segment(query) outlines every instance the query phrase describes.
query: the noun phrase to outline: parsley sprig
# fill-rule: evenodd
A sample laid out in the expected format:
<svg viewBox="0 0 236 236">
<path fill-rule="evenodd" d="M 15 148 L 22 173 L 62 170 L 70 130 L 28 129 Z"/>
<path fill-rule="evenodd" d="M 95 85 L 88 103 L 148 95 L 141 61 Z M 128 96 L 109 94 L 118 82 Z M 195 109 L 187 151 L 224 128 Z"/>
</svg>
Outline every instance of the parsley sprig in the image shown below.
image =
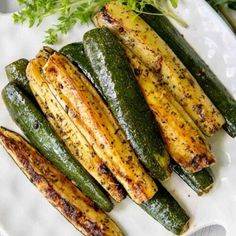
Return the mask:
<svg viewBox="0 0 236 236">
<path fill-rule="evenodd" d="M 29 27 L 36 26 L 40 25 L 45 18 L 54 14 L 58 14 L 57 23 L 50 28 L 46 32 L 45 43 L 52 44 L 57 42 L 60 34 L 66 34 L 77 22 L 84 23 L 88 23 L 91 19 L 109 0 L 42 0 L 18 0 L 19 5 L 21 6 L 21 10 L 18 12 L 13 14 L 13 18 L 15 23 L 23 23 L 28 21 Z M 116 0 L 126 4 L 130 9 L 134 10 L 138 13 L 142 13 L 151 14 L 144 11 L 145 6 L 149 4 L 156 8 L 164 14 L 169 16 L 173 18 L 179 22 L 183 25 L 187 25 L 183 21 L 172 12 L 170 5 L 176 9 L 179 0 Z"/>
</svg>

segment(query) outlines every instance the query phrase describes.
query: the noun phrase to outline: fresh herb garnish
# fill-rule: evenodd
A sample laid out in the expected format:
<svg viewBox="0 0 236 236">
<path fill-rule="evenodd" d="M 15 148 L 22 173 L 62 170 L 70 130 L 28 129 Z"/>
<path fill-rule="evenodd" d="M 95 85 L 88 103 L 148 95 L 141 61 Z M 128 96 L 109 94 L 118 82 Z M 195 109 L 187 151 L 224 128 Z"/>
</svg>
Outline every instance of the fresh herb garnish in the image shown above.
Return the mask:
<svg viewBox="0 0 236 236">
<path fill-rule="evenodd" d="M 100 10 L 109 0 L 43 0 L 17 0 L 22 9 L 18 12 L 13 14 L 13 18 L 15 23 L 23 23 L 27 21 L 29 22 L 29 27 L 36 26 L 40 25 L 45 18 L 52 15 L 56 14 L 60 15 L 57 20 L 58 22 L 46 31 L 45 43 L 52 44 L 58 41 L 59 35 L 67 33 L 77 22 L 84 23 L 88 23 L 96 12 Z M 163 13 L 161 14 L 167 15 L 175 19 L 184 25 L 186 25 L 183 21 L 172 12 L 170 8 L 169 3 L 176 9 L 179 0 L 116 0 L 125 4 L 133 10 L 134 10 L 138 13 L 142 13 L 151 14 L 143 11 L 144 7 L 149 4 L 153 6 Z"/>
</svg>

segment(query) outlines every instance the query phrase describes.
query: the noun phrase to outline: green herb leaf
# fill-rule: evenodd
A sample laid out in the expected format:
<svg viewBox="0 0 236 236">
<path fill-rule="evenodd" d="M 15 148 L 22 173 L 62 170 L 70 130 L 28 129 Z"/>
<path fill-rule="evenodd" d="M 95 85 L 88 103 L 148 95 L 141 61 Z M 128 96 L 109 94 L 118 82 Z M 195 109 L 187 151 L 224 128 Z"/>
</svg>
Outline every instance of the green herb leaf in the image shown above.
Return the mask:
<svg viewBox="0 0 236 236">
<path fill-rule="evenodd" d="M 18 12 L 13 14 L 13 19 L 15 23 L 23 23 L 27 21 L 29 23 L 29 27 L 36 26 L 40 25 L 45 18 L 55 14 L 59 15 L 57 23 L 50 28 L 46 32 L 45 43 L 52 44 L 57 42 L 60 34 L 66 34 L 77 22 L 84 23 L 88 23 L 91 19 L 106 3 L 111 0 L 43 0 L 18 0 L 19 6 L 20 4 L 22 10 Z M 116 0 L 126 4 L 130 8 L 138 13 L 145 13 L 143 10 L 146 5 L 152 5 L 164 14 L 171 17 L 175 19 L 181 23 L 186 26 L 187 25 L 171 11 L 167 3 L 171 3 L 172 7 L 176 8 L 178 4 L 178 0 Z"/>
</svg>

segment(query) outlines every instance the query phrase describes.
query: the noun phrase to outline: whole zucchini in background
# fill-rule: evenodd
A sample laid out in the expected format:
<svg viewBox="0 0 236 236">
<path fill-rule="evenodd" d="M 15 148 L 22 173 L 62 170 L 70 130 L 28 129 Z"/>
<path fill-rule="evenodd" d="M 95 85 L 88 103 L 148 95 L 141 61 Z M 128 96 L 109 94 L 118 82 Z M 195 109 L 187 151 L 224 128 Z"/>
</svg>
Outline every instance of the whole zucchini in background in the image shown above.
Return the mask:
<svg viewBox="0 0 236 236">
<path fill-rule="evenodd" d="M 214 180 L 212 176 L 211 171 L 204 169 L 201 171 L 197 173 L 193 174 L 187 172 L 181 167 L 175 163 L 175 164 L 172 165 L 172 168 L 183 180 L 185 182 L 199 195 L 201 195 L 209 191 L 213 185 L 214 184 Z M 77 43 L 75 43 L 69 44 L 63 47 L 60 51 L 62 53 L 66 56 L 82 70 L 84 74 L 86 74 L 89 79 L 92 83 L 93 83 L 98 80 L 96 79 L 97 75 L 94 72 L 88 59 L 84 51 L 84 47 L 81 41 Z"/>
<path fill-rule="evenodd" d="M 23 92 L 31 97 L 33 97 L 29 84 L 29 82 L 26 76 L 26 68 L 29 62 L 27 59 L 26 59 L 23 58 L 13 62 L 5 67 L 5 71 L 9 82 L 15 81 L 16 84 L 21 88 Z"/>
<path fill-rule="evenodd" d="M 45 79 L 50 89 L 70 118 L 86 139 L 93 148 L 96 153 L 106 165 L 116 178 L 123 186 L 133 201 L 139 204 L 151 199 L 155 194 L 157 190 L 156 184 L 143 168 L 131 146 L 120 129 L 116 121 L 99 94 L 85 76 L 64 56 L 58 53 L 55 53 L 49 57 L 48 61 L 44 68 Z"/>
<path fill-rule="evenodd" d="M 8 110 L 12 118 L 16 123 L 22 130 L 26 136 L 37 149 L 51 162 L 64 174 L 78 186 L 82 192 L 92 199 L 93 201 L 97 203 L 99 207 L 106 211 L 111 211 L 113 206 L 110 200 L 104 193 L 101 188 L 98 184 L 77 161 L 75 161 L 71 155 L 64 146 L 64 145 L 58 138 L 54 133 L 52 129 L 46 119 L 43 115 L 27 96 L 25 96 L 21 90 L 14 83 L 10 83 L 3 89 L 2 94 L 3 99 Z"/>
<path fill-rule="evenodd" d="M 224 128 L 228 134 L 232 137 L 236 137 L 236 102 L 232 95 L 229 93 L 222 83 L 216 76 L 209 67 L 202 59 L 192 47 L 185 39 L 182 35 L 172 24 L 165 16 L 161 15 L 156 16 L 154 15 L 142 14 L 141 16 L 171 48 L 178 57 L 188 69 L 195 78 L 206 94 L 223 115 L 226 121 Z M 158 13 L 157 10 L 150 6 L 145 11 Z"/>
<path fill-rule="evenodd" d="M 125 52 L 113 34 L 107 28 L 103 28 L 99 29 L 94 29 L 88 32 L 84 36 L 84 45 L 86 54 L 90 61 L 92 67 L 97 76 L 96 77 L 94 83 L 99 87 L 102 92 L 103 96 L 109 105 L 114 115 L 119 123 L 144 166 L 148 169 L 152 176 L 160 180 L 166 180 L 169 176 L 169 157 L 166 151 L 159 131 L 153 115 L 149 109 L 135 79 L 134 74 L 126 58 Z"/>
<path fill-rule="evenodd" d="M 144 20 L 126 6 L 117 1 L 111 1 L 105 5 L 102 11 L 96 14 L 93 20 L 97 27 L 106 27 L 114 33 L 124 45 L 128 47 L 131 51 L 143 61 L 145 65 L 151 69 L 161 77 L 163 81 L 168 87 L 176 99 L 198 126 L 205 135 L 210 136 L 222 127 L 225 122 L 223 117 L 215 106 L 205 94 L 195 79 L 169 47 Z"/>
<path fill-rule="evenodd" d="M 86 236 L 98 235 L 111 236 L 122 236 L 123 234 L 119 228 L 105 213 L 98 209 L 94 203 L 89 199 L 73 184 L 45 158 L 23 138 L 19 135 L 0 126 L 0 142 L 18 166 L 26 176 L 56 209 L 78 230 Z"/>
<path fill-rule="evenodd" d="M 51 92 L 44 76 L 42 72 L 44 67 L 48 59 L 40 55 L 45 54 L 43 49 L 35 59 L 31 60 L 27 68 L 27 75 L 31 89 L 39 105 L 46 117 L 50 124 L 53 128 L 55 132 L 62 140 L 75 159 L 87 170 L 110 195 L 115 201 L 120 202 L 125 198 L 126 194 L 125 190 L 112 174 L 105 164 L 101 159 L 95 152 L 92 146 L 88 142 L 70 118 L 66 112 L 57 100 L 55 96 Z"/>
</svg>

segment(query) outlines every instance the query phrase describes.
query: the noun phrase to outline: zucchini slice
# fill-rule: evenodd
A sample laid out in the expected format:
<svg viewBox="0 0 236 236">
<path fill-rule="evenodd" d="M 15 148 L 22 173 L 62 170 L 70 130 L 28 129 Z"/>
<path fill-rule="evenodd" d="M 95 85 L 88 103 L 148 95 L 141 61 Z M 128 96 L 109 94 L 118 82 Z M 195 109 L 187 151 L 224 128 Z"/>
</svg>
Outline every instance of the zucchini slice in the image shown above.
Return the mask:
<svg viewBox="0 0 236 236">
<path fill-rule="evenodd" d="M 120 202 L 125 198 L 125 191 L 115 178 L 111 173 L 103 161 L 97 155 L 92 147 L 87 141 L 54 96 L 51 92 L 44 77 L 42 73 L 43 68 L 47 61 L 47 59 L 39 55 L 38 57 L 30 62 L 27 68 L 27 75 L 31 89 L 39 105 L 46 117 L 49 122 L 57 134 L 62 140 L 75 159 L 80 162 L 83 167 L 95 178 L 98 182 L 111 196 L 115 201 Z"/>
<path fill-rule="evenodd" d="M 113 235 L 116 236 L 122 236 L 123 234 L 117 225 L 102 211 L 96 208 L 96 205 L 88 198 L 60 172 L 21 136 L 0 126 L 0 143 L 6 150 L 18 166 L 26 176 L 55 208 L 78 230 L 85 235 L 90 236 L 104 235 L 109 236 Z"/>
<path fill-rule="evenodd" d="M 50 89 L 61 105 L 87 140 L 93 147 L 98 156 L 101 158 L 117 179 L 123 186 L 134 201 L 139 204 L 152 198 L 157 191 L 157 187 L 155 183 L 145 171 L 139 162 L 132 148 L 122 132 L 119 128 L 115 120 L 103 101 L 95 89 L 79 70 L 64 56 L 62 54 L 54 53 L 49 59 L 44 69 L 45 77 Z"/>
<path fill-rule="evenodd" d="M 2 91 L 2 96 L 6 106 L 11 116 L 16 123 L 22 130 L 26 136 L 37 149 L 65 175 L 79 187 L 81 191 L 98 204 L 98 206 L 107 211 L 111 211 L 113 206 L 112 202 L 110 200 L 105 194 L 99 185 L 79 163 L 75 160 L 65 147 L 63 142 L 56 136 L 53 130 L 44 116 L 38 108 L 34 104 L 13 82 L 8 84 Z"/>
<path fill-rule="evenodd" d="M 226 122 L 224 128 L 228 134 L 232 137 L 236 137 L 236 101 L 234 98 L 225 87 L 208 66 L 197 53 L 180 33 L 165 16 L 159 15 L 158 16 L 143 14 L 145 15 L 140 15 L 171 48 L 178 57 L 188 69 L 195 78 L 205 93 L 219 110 L 224 117 Z M 159 13 L 151 7 L 147 7 L 146 11 L 150 12 Z"/>
<path fill-rule="evenodd" d="M 209 166 L 215 162 L 213 155 L 207 142 L 204 136 L 189 116 L 174 98 L 162 80 L 147 67 L 143 64 L 141 60 L 137 57 L 127 48 L 125 48 L 126 54 L 136 76 L 136 79 L 147 102 L 155 117 L 161 131 L 162 137 L 170 156 L 181 166 L 187 171 L 193 173 L 197 172 Z"/>
<path fill-rule="evenodd" d="M 108 103 L 112 111 L 133 147 L 144 166 L 148 169 L 152 176 L 162 181 L 168 178 L 170 174 L 169 169 L 169 157 L 166 151 L 154 117 L 149 108 L 141 92 L 135 79 L 135 76 L 126 58 L 125 52 L 113 34 L 107 28 L 103 28 L 99 29 L 94 29 L 88 32 L 84 36 L 84 45 L 86 54 L 89 59 L 93 69 L 97 76 L 97 80 L 95 82 L 100 88 L 105 99 Z"/>
<path fill-rule="evenodd" d="M 184 108 L 189 115 L 202 131 L 202 132 L 208 136 L 212 135 L 224 125 L 225 121 L 223 117 L 207 96 L 205 94 L 197 82 L 169 47 L 142 18 L 122 4 L 117 1 L 111 1 L 94 18 L 94 22 L 97 27 L 108 27 L 131 51 L 143 61 L 145 65 L 152 69 L 155 73 L 159 73 L 159 75 L 166 84 L 176 99 Z"/>
</svg>

